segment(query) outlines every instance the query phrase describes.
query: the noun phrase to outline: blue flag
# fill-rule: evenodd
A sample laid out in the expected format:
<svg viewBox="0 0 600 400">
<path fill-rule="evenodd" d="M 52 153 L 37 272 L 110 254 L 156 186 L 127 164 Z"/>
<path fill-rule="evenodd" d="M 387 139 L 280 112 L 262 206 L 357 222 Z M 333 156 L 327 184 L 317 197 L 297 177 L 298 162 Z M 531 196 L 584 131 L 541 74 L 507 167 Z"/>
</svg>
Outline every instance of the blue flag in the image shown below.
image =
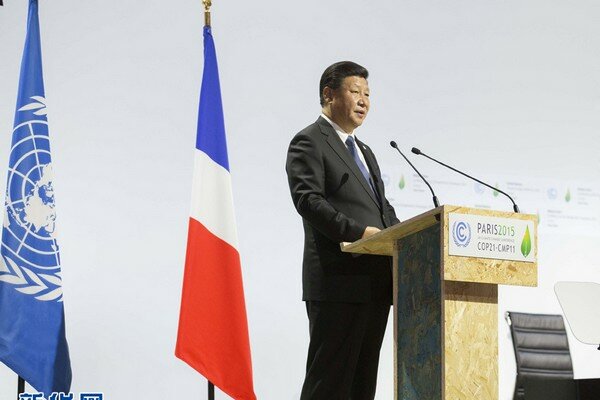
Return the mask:
<svg viewBox="0 0 600 400">
<path fill-rule="evenodd" d="M 37 390 L 47 395 L 53 392 L 70 392 L 71 371 L 68 347 L 65 336 L 64 310 L 62 300 L 62 285 L 59 250 L 56 238 L 54 197 L 51 158 L 42 70 L 37 0 L 30 0 L 27 27 L 27 33 L 21 67 L 18 95 L 9 163 L 0 262 L 0 360 Z"/>
</svg>

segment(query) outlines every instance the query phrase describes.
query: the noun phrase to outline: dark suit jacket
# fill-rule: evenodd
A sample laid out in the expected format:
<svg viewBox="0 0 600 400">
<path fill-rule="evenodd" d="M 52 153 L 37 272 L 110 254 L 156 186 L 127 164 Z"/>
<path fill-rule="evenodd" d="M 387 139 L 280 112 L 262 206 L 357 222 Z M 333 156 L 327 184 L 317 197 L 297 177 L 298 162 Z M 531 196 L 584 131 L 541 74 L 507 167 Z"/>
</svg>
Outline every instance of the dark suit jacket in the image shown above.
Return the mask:
<svg viewBox="0 0 600 400">
<path fill-rule="evenodd" d="M 333 128 L 324 118 L 320 117 L 317 121 L 298 133 L 291 141 L 287 157 L 286 169 L 293 202 L 303 221 L 305 237 L 303 264 L 303 300 L 351 302 L 359 303 L 380 302 L 392 304 L 392 280 L 391 257 L 364 255 L 358 256 L 341 252 L 339 242 L 350 242 L 360 239 L 367 225 L 382 229 L 399 222 L 392 207 L 386 199 L 380 171 L 375 156 L 369 147 L 357 140 L 369 168 L 379 196 L 374 195 L 347 148 Z"/>
</svg>

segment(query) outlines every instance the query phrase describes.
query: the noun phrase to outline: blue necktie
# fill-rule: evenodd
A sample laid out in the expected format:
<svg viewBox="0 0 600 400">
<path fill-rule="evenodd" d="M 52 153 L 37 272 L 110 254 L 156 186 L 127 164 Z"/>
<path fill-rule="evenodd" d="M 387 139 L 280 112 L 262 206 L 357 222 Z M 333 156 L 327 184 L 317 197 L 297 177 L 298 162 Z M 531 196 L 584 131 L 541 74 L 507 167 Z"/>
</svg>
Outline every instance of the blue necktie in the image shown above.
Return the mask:
<svg viewBox="0 0 600 400">
<path fill-rule="evenodd" d="M 349 135 L 345 142 L 349 151 L 350 152 L 366 181 L 368 182 L 371 189 L 376 198 L 378 198 L 378 196 L 369 172 L 364 164 L 361 160 L 357 152 L 355 141 L 353 136 Z"/>
</svg>

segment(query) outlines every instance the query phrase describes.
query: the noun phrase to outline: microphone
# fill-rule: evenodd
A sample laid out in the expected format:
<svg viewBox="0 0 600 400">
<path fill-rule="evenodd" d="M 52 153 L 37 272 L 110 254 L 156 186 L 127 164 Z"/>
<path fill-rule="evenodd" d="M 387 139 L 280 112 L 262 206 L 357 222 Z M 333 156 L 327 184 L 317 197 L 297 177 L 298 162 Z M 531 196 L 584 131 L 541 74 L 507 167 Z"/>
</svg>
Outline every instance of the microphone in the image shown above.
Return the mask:
<svg viewBox="0 0 600 400">
<path fill-rule="evenodd" d="M 439 207 L 439 203 L 437 198 L 431 186 L 428 182 L 423 176 L 410 161 L 402 152 L 398 147 L 395 141 L 391 141 L 390 143 L 391 147 L 395 148 L 413 169 L 421 178 L 429 188 L 431 192 L 433 197 L 433 201 L 435 208 Z"/>
<path fill-rule="evenodd" d="M 344 173 L 341 178 L 340 181 L 339 185 L 337 187 L 332 193 L 336 193 L 345 185 L 349 178 L 349 174 L 348 173 Z"/>
<path fill-rule="evenodd" d="M 513 205 L 513 209 L 516 213 L 520 213 L 519 209 L 517 205 L 510 195 L 499 189 L 495 188 L 488 184 L 467 174 L 452 167 L 433 158 L 422 152 L 417 148 L 413 147 L 411 152 L 417 155 L 421 155 L 435 162 L 456 172 L 477 182 L 491 189 L 503 194 L 510 199 Z"/>
</svg>

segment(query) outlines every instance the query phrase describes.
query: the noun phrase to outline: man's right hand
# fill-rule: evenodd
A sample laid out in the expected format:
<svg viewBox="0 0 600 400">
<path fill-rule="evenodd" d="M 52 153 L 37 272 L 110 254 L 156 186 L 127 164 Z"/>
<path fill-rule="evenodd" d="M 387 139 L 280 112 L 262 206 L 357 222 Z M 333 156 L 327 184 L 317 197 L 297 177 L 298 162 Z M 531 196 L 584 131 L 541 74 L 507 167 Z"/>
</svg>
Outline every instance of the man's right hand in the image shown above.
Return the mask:
<svg viewBox="0 0 600 400">
<path fill-rule="evenodd" d="M 367 226 L 361 238 L 362 239 L 366 238 L 375 234 L 376 233 L 380 232 L 380 229 L 376 227 L 368 226 Z"/>
</svg>

